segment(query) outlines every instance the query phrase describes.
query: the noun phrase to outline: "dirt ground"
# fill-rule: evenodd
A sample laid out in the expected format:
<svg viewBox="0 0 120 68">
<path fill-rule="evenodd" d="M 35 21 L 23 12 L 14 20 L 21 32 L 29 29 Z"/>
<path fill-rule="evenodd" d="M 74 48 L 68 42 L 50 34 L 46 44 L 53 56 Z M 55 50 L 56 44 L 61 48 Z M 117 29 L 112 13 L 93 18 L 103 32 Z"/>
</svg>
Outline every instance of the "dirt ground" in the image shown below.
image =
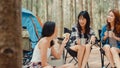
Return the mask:
<svg viewBox="0 0 120 68">
<path fill-rule="evenodd" d="M 100 52 L 98 47 L 93 47 L 92 51 L 91 52 L 88 60 L 89 68 L 102 68 L 101 65 L 101 59 Z M 106 60 L 106 56 L 104 60 L 106 61 L 104 61 L 105 65 L 105 66 L 109 63 L 107 59 Z M 70 54 L 67 59 L 67 61 L 68 63 L 71 58 Z M 71 63 L 76 63 L 74 61 Z M 79 68 L 77 66 L 76 64 L 76 68 Z M 107 68 L 110 68 L 110 64 L 109 67 Z"/>
</svg>

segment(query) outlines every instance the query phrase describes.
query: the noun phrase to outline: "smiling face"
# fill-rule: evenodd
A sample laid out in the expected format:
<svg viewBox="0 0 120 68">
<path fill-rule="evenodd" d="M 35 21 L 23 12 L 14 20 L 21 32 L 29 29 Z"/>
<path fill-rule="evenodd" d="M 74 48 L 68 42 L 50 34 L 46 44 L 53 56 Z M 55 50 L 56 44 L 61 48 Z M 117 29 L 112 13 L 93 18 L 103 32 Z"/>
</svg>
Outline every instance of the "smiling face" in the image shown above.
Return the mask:
<svg viewBox="0 0 120 68">
<path fill-rule="evenodd" d="M 85 18 L 82 16 L 80 16 L 79 19 L 79 23 L 81 27 L 85 27 L 87 21 L 86 18 Z"/>
<path fill-rule="evenodd" d="M 115 16 L 113 12 L 109 12 L 108 16 L 107 17 L 107 21 L 111 23 L 113 23 L 115 20 Z"/>
</svg>

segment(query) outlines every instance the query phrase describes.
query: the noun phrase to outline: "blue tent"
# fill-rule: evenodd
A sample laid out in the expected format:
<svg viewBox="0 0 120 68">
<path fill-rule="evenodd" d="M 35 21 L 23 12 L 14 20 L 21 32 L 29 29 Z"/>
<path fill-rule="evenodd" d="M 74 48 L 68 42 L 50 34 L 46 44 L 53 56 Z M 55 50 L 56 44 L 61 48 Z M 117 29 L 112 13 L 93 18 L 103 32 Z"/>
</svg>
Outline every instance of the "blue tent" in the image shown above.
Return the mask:
<svg viewBox="0 0 120 68">
<path fill-rule="evenodd" d="M 33 49 L 38 41 L 38 38 L 36 34 L 35 27 L 38 33 L 39 38 L 41 36 L 42 28 L 40 25 L 40 22 L 39 24 L 38 20 L 34 14 L 30 11 L 24 8 L 22 8 L 22 27 L 26 27 L 27 31 L 28 30 L 31 42 L 32 46 Z"/>
</svg>

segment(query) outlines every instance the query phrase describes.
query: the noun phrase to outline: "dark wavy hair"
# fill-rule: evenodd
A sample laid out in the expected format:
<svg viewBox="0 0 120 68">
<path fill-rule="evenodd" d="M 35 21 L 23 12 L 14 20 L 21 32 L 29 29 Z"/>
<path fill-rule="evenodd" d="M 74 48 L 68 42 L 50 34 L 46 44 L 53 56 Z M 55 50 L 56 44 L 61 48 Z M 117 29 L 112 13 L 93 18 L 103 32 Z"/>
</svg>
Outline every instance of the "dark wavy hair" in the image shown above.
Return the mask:
<svg viewBox="0 0 120 68">
<path fill-rule="evenodd" d="M 115 9 L 110 9 L 112 10 L 108 11 L 113 13 L 115 17 L 114 24 L 114 30 L 113 31 L 117 37 L 120 33 L 120 30 L 118 29 L 120 25 L 120 17 L 119 10 Z M 110 22 L 107 21 L 107 30 L 111 30 Z"/>
<path fill-rule="evenodd" d="M 80 38 L 81 36 L 81 32 L 82 28 L 79 23 L 79 19 L 81 15 L 82 16 L 86 19 L 85 31 L 85 35 L 84 33 L 85 37 L 85 38 L 89 38 L 87 36 L 90 32 L 90 17 L 87 11 L 81 11 L 78 16 L 78 20 L 77 27 L 79 32 Z"/>
<path fill-rule="evenodd" d="M 49 21 L 48 21 L 44 23 L 42 31 L 42 38 L 45 37 L 49 37 L 53 35 L 55 30 L 55 26 L 56 26 L 55 22 Z M 54 44 L 54 41 L 52 40 L 50 43 L 51 48 Z"/>
</svg>

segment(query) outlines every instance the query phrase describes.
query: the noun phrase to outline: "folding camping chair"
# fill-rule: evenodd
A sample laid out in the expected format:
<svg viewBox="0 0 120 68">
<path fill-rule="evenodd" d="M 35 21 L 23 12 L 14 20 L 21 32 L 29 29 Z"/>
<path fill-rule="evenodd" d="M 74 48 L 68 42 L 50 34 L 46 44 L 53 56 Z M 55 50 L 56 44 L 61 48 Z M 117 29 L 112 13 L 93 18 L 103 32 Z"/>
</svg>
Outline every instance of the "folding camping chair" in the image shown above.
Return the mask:
<svg viewBox="0 0 120 68">
<path fill-rule="evenodd" d="M 101 30 L 98 30 L 99 37 L 98 42 L 99 43 L 98 46 L 100 49 L 101 61 L 101 67 L 104 68 L 104 58 L 105 52 L 102 48 L 101 38 L 100 33 L 101 35 Z"/>
<path fill-rule="evenodd" d="M 65 47 L 66 49 L 65 60 L 65 64 L 66 62 L 68 52 L 72 57 L 72 59 L 68 62 L 71 63 L 74 59 L 76 61 L 75 65 L 78 63 L 77 58 L 78 57 L 72 54 L 67 51 L 67 47 L 69 47 L 69 42 L 68 42 Z M 64 33 L 69 33 L 70 35 L 72 31 L 67 28 L 64 28 Z"/>
</svg>

